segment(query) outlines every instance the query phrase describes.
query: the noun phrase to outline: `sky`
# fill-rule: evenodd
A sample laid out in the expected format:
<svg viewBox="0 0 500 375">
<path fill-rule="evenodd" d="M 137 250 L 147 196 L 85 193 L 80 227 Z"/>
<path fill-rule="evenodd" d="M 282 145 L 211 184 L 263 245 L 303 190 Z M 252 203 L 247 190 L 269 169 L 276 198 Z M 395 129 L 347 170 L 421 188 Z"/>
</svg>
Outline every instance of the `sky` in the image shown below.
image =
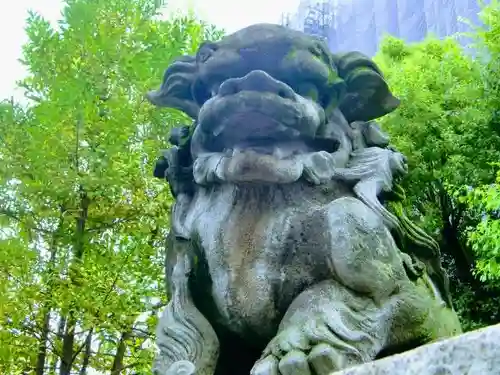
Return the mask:
<svg viewBox="0 0 500 375">
<path fill-rule="evenodd" d="M 14 89 L 16 81 L 23 78 L 25 74 L 25 69 L 18 61 L 22 52 L 22 46 L 26 41 L 24 29 L 28 10 L 34 10 L 51 22 L 56 22 L 60 17 L 63 2 L 59 0 L 16 0 L 9 2 L 9 5 L 4 7 L 0 13 L 0 46 L 1 50 L 0 81 L 0 100 L 14 96 L 15 99 L 22 97 L 22 91 Z M 293 12 L 298 6 L 299 0 L 253 0 L 243 1 L 221 0 L 173 0 L 168 2 L 171 10 L 185 10 L 191 5 L 200 17 L 207 21 L 225 29 L 229 33 L 254 23 L 266 22 L 273 23 L 280 23 L 282 12 Z"/>
</svg>

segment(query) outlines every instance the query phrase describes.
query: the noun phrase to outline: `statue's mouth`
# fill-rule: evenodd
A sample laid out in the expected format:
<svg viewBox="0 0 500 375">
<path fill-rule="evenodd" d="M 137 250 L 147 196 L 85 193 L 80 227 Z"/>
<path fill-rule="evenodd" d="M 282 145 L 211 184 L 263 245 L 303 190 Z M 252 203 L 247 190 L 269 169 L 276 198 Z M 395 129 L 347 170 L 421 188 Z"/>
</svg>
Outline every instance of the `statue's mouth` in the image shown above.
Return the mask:
<svg viewBox="0 0 500 375">
<path fill-rule="evenodd" d="M 303 144 L 303 148 L 314 139 L 314 135 L 318 126 L 318 121 L 314 119 L 313 112 L 308 112 L 303 110 L 304 103 L 299 103 L 295 98 L 282 96 L 277 94 L 252 91 L 241 91 L 237 93 L 225 96 L 216 95 L 206 103 L 206 108 L 201 109 L 199 119 L 199 125 L 202 131 L 208 135 L 211 145 L 216 148 L 211 151 L 230 151 L 246 149 L 251 149 L 258 153 L 272 154 L 277 144 L 291 143 L 295 145 Z"/>
<path fill-rule="evenodd" d="M 263 113 L 257 110 L 247 109 L 245 111 L 237 112 L 228 116 L 214 129 L 213 134 L 216 138 L 222 140 L 225 146 L 232 146 L 242 144 L 255 145 L 253 146 L 275 143 L 281 141 L 298 139 L 301 134 L 298 130 L 286 125 L 281 121 L 268 114 Z"/>
</svg>

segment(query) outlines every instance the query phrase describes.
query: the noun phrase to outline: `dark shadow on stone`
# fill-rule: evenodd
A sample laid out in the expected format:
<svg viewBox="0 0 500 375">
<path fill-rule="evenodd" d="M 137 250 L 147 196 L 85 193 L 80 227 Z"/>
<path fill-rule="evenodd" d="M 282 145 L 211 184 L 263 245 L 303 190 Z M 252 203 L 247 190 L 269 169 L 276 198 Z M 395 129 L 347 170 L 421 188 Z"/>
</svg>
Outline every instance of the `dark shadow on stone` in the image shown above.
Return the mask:
<svg viewBox="0 0 500 375">
<path fill-rule="evenodd" d="M 385 348 L 378 353 L 374 360 L 378 360 L 387 357 L 401 353 L 414 349 L 426 343 L 425 340 L 421 339 L 416 339 L 408 342 L 402 345 L 399 345 Z"/>
</svg>

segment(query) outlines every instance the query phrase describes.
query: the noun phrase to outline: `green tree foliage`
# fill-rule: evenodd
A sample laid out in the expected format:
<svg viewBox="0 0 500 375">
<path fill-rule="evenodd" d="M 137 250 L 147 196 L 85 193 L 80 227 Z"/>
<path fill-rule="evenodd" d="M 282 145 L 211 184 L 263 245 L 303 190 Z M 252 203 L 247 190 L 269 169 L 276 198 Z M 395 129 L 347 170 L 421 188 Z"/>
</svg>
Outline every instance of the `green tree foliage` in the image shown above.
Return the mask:
<svg viewBox="0 0 500 375">
<path fill-rule="evenodd" d="M 482 283 L 474 276 L 474 266 L 483 264 L 480 253 L 473 251 L 467 239 L 467 228 L 476 225 L 480 219 L 478 211 L 470 208 L 466 199 L 468 189 L 495 182 L 495 168 L 490 162 L 499 160 L 500 140 L 499 128 L 493 124 L 495 115 L 494 108 L 498 108 L 498 93 L 494 91 L 489 81 L 498 85 L 499 80 L 492 78 L 499 60 L 484 57 L 497 56 L 499 35 L 493 36 L 494 30 L 499 28 L 498 2 L 494 1 L 483 10 L 484 29 L 478 29 L 473 37 L 480 37 L 475 58 L 465 52 L 453 38 L 440 40 L 430 37 L 418 44 L 407 44 L 400 40 L 390 37 L 385 39 L 376 58 L 386 76 L 393 91 L 403 101 L 400 109 L 382 119 L 382 126 L 391 134 L 393 143 L 408 157 L 410 174 L 403 182 L 407 195 L 406 207 L 413 219 L 433 234 L 439 241 L 444 254 L 445 263 L 452 274 L 452 287 L 459 312 L 467 329 L 500 321 L 499 292 L 495 285 Z M 471 237 L 471 241 L 477 241 L 477 237 Z"/>
<path fill-rule="evenodd" d="M 158 3 L 152 0 L 67 0 L 57 30 L 36 13 L 29 14 L 26 30 L 29 40 L 24 47 L 23 61 L 30 73 L 20 84 L 31 102 L 27 106 L 5 101 L 0 107 L 0 301 L 0 374 L 86 374 L 89 369 L 115 374 L 148 373 L 153 352 L 152 339 L 158 310 L 163 304 L 163 240 L 168 223 L 171 198 L 166 184 L 152 178 L 152 168 L 160 149 L 167 146 L 165 140 L 170 127 L 189 120 L 174 110 L 157 111 L 144 100 L 144 93 L 159 85 L 162 72 L 172 59 L 184 53 L 193 53 L 202 40 L 218 38 L 217 30 L 191 17 L 179 17 L 163 22 L 158 16 Z"/>
<path fill-rule="evenodd" d="M 498 172 L 495 183 L 476 187 L 467 196 L 462 198 L 478 215 L 482 215 L 482 220 L 468 231 L 468 239 L 473 251 L 477 257 L 476 268 L 476 272 L 482 281 L 496 283 L 500 282 L 500 179 L 500 172 Z"/>
<path fill-rule="evenodd" d="M 500 285 L 500 175 L 498 172 L 495 180 L 488 184 L 477 186 L 462 200 L 472 210 L 482 217 L 480 222 L 468 230 L 468 240 L 478 260 L 476 264 L 476 272 L 482 281 Z M 480 17 L 487 27 L 477 30 L 476 37 L 483 56 L 483 67 L 482 74 L 485 90 L 484 98 L 488 104 L 491 115 L 490 126 L 495 132 L 500 133 L 500 11 L 500 4 L 497 0 L 482 9 Z M 491 158 L 492 167 L 499 169 L 500 155 Z"/>
</svg>

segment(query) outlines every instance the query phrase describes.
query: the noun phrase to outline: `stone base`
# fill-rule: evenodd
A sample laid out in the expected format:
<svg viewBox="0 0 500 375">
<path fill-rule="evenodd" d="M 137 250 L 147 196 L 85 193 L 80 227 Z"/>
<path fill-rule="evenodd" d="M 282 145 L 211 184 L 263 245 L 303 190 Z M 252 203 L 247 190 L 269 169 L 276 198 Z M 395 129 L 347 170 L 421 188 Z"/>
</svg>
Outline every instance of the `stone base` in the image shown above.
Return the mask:
<svg viewBox="0 0 500 375">
<path fill-rule="evenodd" d="M 407 352 L 333 373 L 331 375 L 451 375 L 500 375 L 500 324 L 423 346 Z"/>
</svg>

